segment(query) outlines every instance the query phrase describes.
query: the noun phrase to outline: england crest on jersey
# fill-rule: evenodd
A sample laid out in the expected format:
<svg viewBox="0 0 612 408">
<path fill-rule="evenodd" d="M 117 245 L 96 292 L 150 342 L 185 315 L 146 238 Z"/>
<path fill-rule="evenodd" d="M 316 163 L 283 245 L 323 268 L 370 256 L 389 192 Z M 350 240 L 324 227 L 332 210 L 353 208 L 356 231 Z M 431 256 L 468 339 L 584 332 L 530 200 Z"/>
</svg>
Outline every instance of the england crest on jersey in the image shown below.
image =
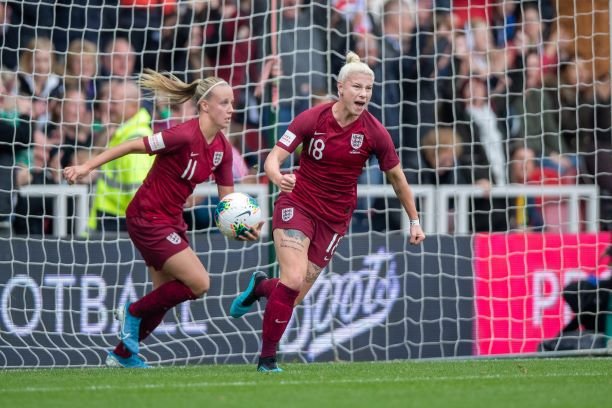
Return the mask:
<svg viewBox="0 0 612 408">
<path fill-rule="evenodd" d="M 359 149 L 362 145 L 363 143 L 364 135 L 362 134 L 357 134 L 353 133 L 351 137 L 351 147 L 355 150 Z"/>
<path fill-rule="evenodd" d="M 181 239 L 179 235 L 175 232 L 173 232 L 167 236 L 166 239 L 170 242 L 175 245 L 177 245 L 181 243 Z"/>
<path fill-rule="evenodd" d="M 289 221 L 293 216 L 294 210 L 293 206 L 289 208 L 283 208 L 282 211 L 282 220 L 285 222 Z"/>
<path fill-rule="evenodd" d="M 223 156 L 224 152 L 222 151 L 215 151 L 214 153 L 213 160 L 213 164 L 215 167 L 219 165 L 221 163 Z"/>
</svg>

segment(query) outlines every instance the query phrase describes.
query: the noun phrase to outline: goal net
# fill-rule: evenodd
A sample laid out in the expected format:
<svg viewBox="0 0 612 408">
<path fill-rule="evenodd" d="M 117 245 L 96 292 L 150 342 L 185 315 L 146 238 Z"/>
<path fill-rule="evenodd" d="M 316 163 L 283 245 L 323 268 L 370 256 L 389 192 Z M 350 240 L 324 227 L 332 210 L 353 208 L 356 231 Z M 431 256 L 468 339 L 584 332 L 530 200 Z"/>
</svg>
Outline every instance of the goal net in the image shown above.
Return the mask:
<svg viewBox="0 0 612 408">
<path fill-rule="evenodd" d="M 186 204 L 184 214 L 191 245 L 211 275 L 211 290 L 204 298 L 175 307 L 142 346 L 142 355 L 150 364 L 252 363 L 259 354 L 263 301 L 241 320 L 229 317 L 229 306 L 256 269 L 279 275 L 271 238 L 271 210 L 277 191 L 270 186 L 262 168 L 265 157 L 296 115 L 315 105 L 335 100 L 337 74 L 351 49 L 376 73 L 369 110 L 389 131 L 414 194 L 427 239 L 421 247 L 410 246 L 407 217 L 373 156 L 359 180 L 357 205 L 352 222 L 333 259 L 294 314 L 280 346 L 280 358 L 288 361 L 373 360 L 530 354 L 576 350 L 602 350 L 612 334 L 610 255 L 612 211 L 610 48 L 610 9 L 606 1 L 430 0 L 281 0 L 269 2 L 250 0 L 82 0 L 70 2 L 0 1 L 0 367 L 100 366 L 119 338 L 112 310 L 149 292 L 153 288 L 145 264 L 124 230 L 123 208 L 150 168 L 152 159 L 108 164 L 78 185 L 66 185 L 61 169 L 86 161 L 121 139 L 159 132 L 198 115 L 194 102 L 176 106 L 138 90 L 137 79 L 145 68 L 172 73 L 186 82 L 213 75 L 227 80 L 234 89 L 235 111 L 227 136 L 234 147 L 235 188 L 256 197 L 265 214 L 264 236 L 257 244 L 228 241 L 215 228 L 212 214 L 218 200 L 214 183 L 202 183 Z M 294 154 L 283 170 L 290 171 L 299 166 L 299 154 Z M 354 149 L 364 135 L 354 135 Z"/>
</svg>

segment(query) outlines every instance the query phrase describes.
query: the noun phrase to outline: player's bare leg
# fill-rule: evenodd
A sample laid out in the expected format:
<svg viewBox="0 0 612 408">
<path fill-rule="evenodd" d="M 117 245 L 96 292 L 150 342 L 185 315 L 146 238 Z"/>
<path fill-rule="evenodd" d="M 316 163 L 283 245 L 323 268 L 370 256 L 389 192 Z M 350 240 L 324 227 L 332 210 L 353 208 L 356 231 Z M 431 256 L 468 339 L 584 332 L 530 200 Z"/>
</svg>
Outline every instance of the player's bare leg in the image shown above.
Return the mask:
<svg viewBox="0 0 612 408">
<path fill-rule="evenodd" d="M 312 262 L 308 262 L 308 267 L 305 279 L 299 294 L 295 301 L 294 306 L 299 305 L 303 300 L 314 284 L 316 280 L 319 276 L 322 270 L 322 268 L 317 265 L 313 264 Z"/>
</svg>

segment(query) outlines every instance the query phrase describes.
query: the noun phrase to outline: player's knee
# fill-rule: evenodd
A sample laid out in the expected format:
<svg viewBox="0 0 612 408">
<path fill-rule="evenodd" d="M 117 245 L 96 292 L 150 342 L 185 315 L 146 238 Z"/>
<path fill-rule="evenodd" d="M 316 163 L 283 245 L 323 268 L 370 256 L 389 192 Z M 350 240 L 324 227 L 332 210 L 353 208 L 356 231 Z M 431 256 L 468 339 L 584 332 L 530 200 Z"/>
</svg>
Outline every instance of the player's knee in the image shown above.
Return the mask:
<svg viewBox="0 0 612 408">
<path fill-rule="evenodd" d="M 190 286 L 190 288 L 195 296 L 199 298 L 200 297 L 204 295 L 209 289 L 210 285 L 210 280 L 208 275 L 207 275 L 193 282 Z"/>
<path fill-rule="evenodd" d="M 287 276 L 282 276 L 280 280 L 284 285 L 294 290 L 299 291 L 301 290 L 304 280 L 304 278 L 300 276 L 287 274 Z"/>
</svg>

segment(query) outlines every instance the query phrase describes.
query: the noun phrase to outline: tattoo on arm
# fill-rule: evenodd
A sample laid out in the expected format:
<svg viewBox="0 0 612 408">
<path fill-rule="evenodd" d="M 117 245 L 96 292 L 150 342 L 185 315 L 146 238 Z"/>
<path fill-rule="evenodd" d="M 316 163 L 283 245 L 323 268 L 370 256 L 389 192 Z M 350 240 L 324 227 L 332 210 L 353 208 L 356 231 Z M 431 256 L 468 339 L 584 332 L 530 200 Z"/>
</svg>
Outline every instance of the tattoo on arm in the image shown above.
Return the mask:
<svg viewBox="0 0 612 408">
<path fill-rule="evenodd" d="M 304 242 L 307 238 L 304 233 L 298 230 L 291 229 L 285 230 L 280 243 L 280 247 L 290 248 L 296 250 L 302 251 L 305 249 Z"/>
</svg>

